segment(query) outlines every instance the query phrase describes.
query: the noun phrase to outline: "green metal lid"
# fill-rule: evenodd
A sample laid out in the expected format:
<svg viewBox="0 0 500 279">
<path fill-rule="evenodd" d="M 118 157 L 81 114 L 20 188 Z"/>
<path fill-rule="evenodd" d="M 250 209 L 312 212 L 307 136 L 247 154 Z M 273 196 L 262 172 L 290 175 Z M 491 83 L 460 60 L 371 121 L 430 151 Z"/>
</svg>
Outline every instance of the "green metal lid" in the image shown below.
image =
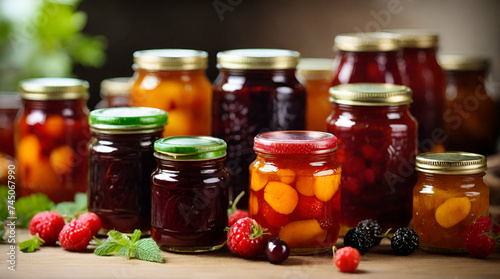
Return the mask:
<svg viewBox="0 0 500 279">
<path fill-rule="evenodd" d="M 174 137 L 168 137 L 157 140 L 154 144 L 155 156 L 159 158 L 171 160 L 199 160 L 214 159 L 226 156 L 226 149 L 227 145 L 225 141 L 218 138 L 206 136 L 176 136 Z"/>
<path fill-rule="evenodd" d="M 113 108 L 107 108 L 94 110 L 90 112 L 89 123 L 92 128 L 102 130 L 140 130 L 160 128 L 167 124 L 168 114 L 166 111 L 160 109 L 144 107 L 117 107 Z"/>
</svg>

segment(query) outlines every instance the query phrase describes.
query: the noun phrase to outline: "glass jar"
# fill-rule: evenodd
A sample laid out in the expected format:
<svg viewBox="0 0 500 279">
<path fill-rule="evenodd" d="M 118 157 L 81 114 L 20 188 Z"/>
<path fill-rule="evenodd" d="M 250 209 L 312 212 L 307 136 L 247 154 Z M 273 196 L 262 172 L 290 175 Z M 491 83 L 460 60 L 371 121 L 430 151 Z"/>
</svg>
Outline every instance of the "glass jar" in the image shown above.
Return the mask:
<svg viewBox="0 0 500 279">
<path fill-rule="evenodd" d="M 472 152 L 487 155 L 495 154 L 496 148 L 495 133 L 498 128 L 500 123 L 495 111 L 495 106 L 494 102 L 486 90 L 485 83 L 485 79 L 488 68 L 488 60 L 480 57 L 451 55 L 444 55 L 440 57 L 440 63 L 445 71 L 448 80 L 448 84 L 446 90 L 446 108 L 444 116 L 446 134 L 447 138 L 444 144 L 447 150 L 458 150 Z"/>
<path fill-rule="evenodd" d="M 326 131 L 326 120 L 331 111 L 331 107 L 328 101 L 329 93 L 328 93 L 333 79 L 334 63 L 334 59 L 314 58 L 302 58 L 297 67 L 297 76 L 299 80 L 305 86 L 307 94 L 306 121 L 306 130 L 322 131 Z"/>
<path fill-rule="evenodd" d="M 486 158 L 478 154 L 463 152 L 445 152 L 443 153 L 424 153 L 417 156 L 416 161 L 416 169 L 418 173 L 418 181 L 413 190 L 413 228 L 419 235 L 419 244 L 421 248 L 428 251 L 454 253 L 467 251 L 464 245 L 465 236 L 471 224 L 481 215 L 489 215 L 489 189 L 483 181 L 486 169 Z"/>
<path fill-rule="evenodd" d="M 446 83 L 444 73 L 437 61 L 436 55 L 437 51 L 439 38 L 438 34 L 429 31 L 414 29 L 397 29 L 386 31 L 396 34 L 401 47 L 402 56 L 399 62 L 399 66 L 402 79 L 402 84 L 411 88 L 413 93 L 413 101 L 410 110 L 418 122 L 419 152 L 437 151 L 444 151 L 443 142 L 445 137 L 443 120 L 445 97 L 445 91 Z"/>
<path fill-rule="evenodd" d="M 211 124 L 212 94 L 211 85 L 205 73 L 207 66 L 208 54 L 204 51 L 181 49 L 161 49 L 157 50 L 146 50 L 134 52 L 134 82 L 131 95 L 131 106 L 153 107 L 165 110 L 169 113 L 169 125 L 165 128 L 163 136 L 190 135 L 211 135 Z"/>
<path fill-rule="evenodd" d="M 86 149 L 90 136 L 86 103 L 88 96 L 88 83 L 82 80 L 66 78 L 40 78 L 26 80 L 20 83 L 20 93 L 22 98 L 23 106 L 16 119 L 15 129 L 16 157 L 18 164 L 17 171 L 18 187 L 18 196 L 25 196 L 35 193 L 45 193 L 53 202 L 72 201 L 76 192 L 87 192 L 87 164 Z"/>
<path fill-rule="evenodd" d="M 283 239 L 291 249 L 292 254 L 312 254 L 329 250 L 336 242 L 339 234 L 340 224 L 340 206 L 341 194 L 340 187 L 341 168 L 335 160 L 335 152 L 337 148 L 337 138 L 331 134 L 322 132 L 304 131 L 279 131 L 259 134 L 255 138 L 254 150 L 257 154 L 257 158 L 250 166 L 250 178 L 249 217 L 253 218 L 274 236 Z"/>
<path fill-rule="evenodd" d="M 151 219 L 151 193 L 150 178 L 151 174 L 156 168 L 156 161 L 154 157 L 154 142 L 162 136 L 163 128 L 167 123 L 167 113 L 161 109 L 138 107 L 122 107 L 93 110 L 90 114 L 89 122 L 93 136 L 90 141 L 88 148 L 89 166 L 88 170 L 89 174 L 88 209 L 100 217 L 104 233 L 112 229 L 127 233 L 133 233 L 135 229 L 140 229 L 144 233 L 150 231 Z"/>
<path fill-rule="evenodd" d="M 15 118 L 21 106 L 20 95 L 16 92 L 0 92 L 0 141 L 1 143 L 0 148 L 0 152 L 14 158 L 15 154 L 14 145 L 14 126 Z"/>
<path fill-rule="evenodd" d="M 305 130 L 306 91 L 297 79 L 295 74 L 300 54 L 296 51 L 276 49 L 239 49 L 220 52 L 217 54 L 219 74 L 213 85 L 214 94 L 213 99 L 213 135 L 226 141 L 228 145 L 228 157 L 226 161 L 226 167 L 231 174 L 231 193 L 232 199 L 240 192 L 248 189 L 248 167 L 255 158 L 253 150 L 253 138 L 259 133 L 271 130 Z M 247 200 L 241 200 L 240 206 L 245 207 Z"/>
<path fill-rule="evenodd" d="M 334 69 L 336 69 L 333 80 L 332 86 L 341 84 L 367 82 L 380 83 L 403 84 L 398 67 L 397 60 L 397 52 L 399 49 L 398 43 L 393 35 L 378 33 L 349 33 L 347 34 L 340 34 L 335 37 L 334 49 L 336 52 Z"/>
<path fill-rule="evenodd" d="M 405 86 L 386 84 L 363 83 L 333 86 L 330 90 L 333 111 L 328 120 L 328 132 L 337 136 L 339 143 L 339 150 L 336 156 L 343 169 L 341 184 L 342 191 L 341 210 L 342 234 L 364 219 L 376 219 L 383 229 L 404 227 L 408 225 L 412 216 L 412 190 L 416 180 L 416 174 L 414 168 L 414 162 L 417 151 L 417 122 L 408 110 L 412 101 L 410 89 Z"/>
<path fill-rule="evenodd" d="M 130 77 L 119 77 L 115 78 L 106 79 L 101 82 L 101 96 L 102 100 L 96 105 L 95 109 L 114 107 L 126 107 L 130 106 L 130 93 L 132 85 Z"/>
<path fill-rule="evenodd" d="M 228 224 L 227 212 L 229 200 L 228 196 L 229 180 L 229 174 L 223 164 L 226 154 L 226 144 L 223 140 L 211 137 L 195 136 L 181 136 L 161 139 L 155 142 L 155 156 L 159 165 L 151 176 L 152 186 L 152 236 L 161 249 L 176 252 L 203 252 L 217 250 L 223 246 L 227 236 L 225 230 Z"/>
</svg>

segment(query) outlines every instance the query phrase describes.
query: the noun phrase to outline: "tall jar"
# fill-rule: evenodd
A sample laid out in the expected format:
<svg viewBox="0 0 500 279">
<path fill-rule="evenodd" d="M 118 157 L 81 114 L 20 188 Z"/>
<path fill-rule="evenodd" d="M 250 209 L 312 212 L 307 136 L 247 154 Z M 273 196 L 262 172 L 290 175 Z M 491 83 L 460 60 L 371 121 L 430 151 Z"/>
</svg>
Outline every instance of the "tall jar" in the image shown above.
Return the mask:
<svg viewBox="0 0 500 279">
<path fill-rule="evenodd" d="M 40 78 L 26 80 L 20 83 L 20 93 L 22 98 L 23 106 L 16 119 L 15 130 L 16 156 L 18 164 L 17 174 L 18 184 L 18 196 L 25 196 L 35 193 L 45 193 L 53 202 L 69 201 L 74 199 L 75 192 L 87 192 L 87 164 L 86 147 L 90 137 L 86 101 L 88 97 L 88 83 L 82 80 L 66 78 Z"/>
<path fill-rule="evenodd" d="M 409 110 L 412 100 L 411 90 L 405 86 L 386 84 L 363 83 L 361 84 L 348 84 L 335 86 L 330 89 L 330 93 L 333 111 L 328 120 L 328 132 L 337 136 L 339 143 L 339 150 L 336 155 L 337 160 L 342 166 L 343 171 L 341 185 L 342 190 L 341 211 L 341 223 L 343 227 L 342 233 L 364 219 L 376 219 L 384 229 L 404 227 L 408 225 L 412 217 L 412 190 L 416 180 L 416 173 L 414 169 L 414 162 L 417 151 L 417 123 Z"/>
<path fill-rule="evenodd" d="M 424 153 L 417 156 L 416 161 L 416 169 L 418 173 L 418 181 L 413 190 L 413 228 L 419 235 L 419 244 L 422 249 L 437 252 L 454 253 L 467 251 L 464 244 L 465 238 L 471 224 L 481 215 L 489 215 L 489 190 L 483 179 L 487 166 L 486 158 L 482 155 L 464 152 L 445 152 L 443 153 Z"/>
<path fill-rule="evenodd" d="M 93 134 L 88 147 L 88 156 L 89 160 L 88 171 L 89 175 L 88 210 L 95 213 L 101 218 L 103 233 L 112 229 L 127 233 L 133 233 L 135 229 L 139 229 L 145 233 L 150 231 L 151 219 L 151 193 L 150 178 L 151 174 L 156 168 L 156 161 L 154 157 L 154 142 L 161 138 L 164 126 L 167 122 L 167 113 L 160 109 L 140 107 L 123 107 L 93 110 L 90 114 L 89 123 Z"/>
<path fill-rule="evenodd" d="M 336 51 L 335 62 L 335 71 L 332 86 L 340 84 L 369 82 L 378 83 L 402 84 L 401 76 L 398 68 L 397 57 L 397 53 L 399 49 L 398 43 L 394 36 L 381 33 L 349 33 L 345 34 L 340 34 L 335 37 L 334 51 Z"/>
<path fill-rule="evenodd" d="M 1 143 L 0 148 L 0 152 L 13 158 L 14 158 L 15 154 L 14 147 L 14 124 L 16 116 L 21 106 L 21 100 L 19 94 L 16 92 L 0 92 L 0 141 Z"/>
<path fill-rule="evenodd" d="M 318 58 L 302 58 L 297 67 L 297 76 L 300 82 L 305 86 L 307 94 L 306 121 L 306 129 L 316 131 L 326 131 L 326 120 L 331 111 L 331 106 L 328 101 L 329 95 L 329 89 L 332 83 L 334 67 L 334 59 Z"/>
<path fill-rule="evenodd" d="M 330 133 L 311 131 L 279 131 L 262 133 L 256 136 L 254 147 L 257 157 L 250 167 L 249 217 L 253 218 L 274 236 L 283 239 L 291 249 L 292 254 L 310 254 L 322 252 L 330 249 L 336 243 L 340 228 L 340 216 L 341 196 L 340 185 L 341 169 L 335 158 L 335 152 L 337 148 L 337 138 Z"/>
<path fill-rule="evenodd" d="M 134 52 L 134 67 L 135 73 L 133 77 L 134 83 L 132 87 L 131 106 L 152 107 L 166 110 L 169 114 L 169 125 L 165 128 L 163 136 L 190 135 L 210 135 L 212 122 L 211 118 L 212 100 L 212 94 L 211 85 L 205 73 L 207 66 L 208 54 L 203 51 L 183 49 L 160 49 L 156 50 L 146 50 Z"/>
<path fill-rule="evenodd" d="M 444 55 L 440 57 L 440 63 L 445 71 L 448 81 L 446 92 L 446 108 L 444 116 L 446 136 L 445 147 L 448 150 L 459 150 L 488 155 L 494 154 L 496 150 L 496 132 L 499 127 L 499 120 L 495 111 L 495 103 L 486 91 L 485 80 L 488 68 L 488 60 L 484 58 L 471 56 Z"/>
<path fill-rule="evenodd" d="M 151 213 L 152 237 L 163 250 L 178 252 L 204 252 L 216 250 L 223 246 L 227 237 L 225 230 L 228 224 L 227 212 L 229 200 L 228 196 L 229 180 L 229 174 L 223 164 L 226 154 L 226 144 L 223 140 L 211 137 L 195 136 L 166 137 L 155 142 L 155 156 L 159 165 L 151 176 L 152 188 L 152 209 Z"/>
<path fill-rule="evenodd" d="M 116 78 L 112 78 L 106 79 L 101 82 L 101 96 L 102 100 L 96 105 L 96 109 L 112 107 L 126 107 L 130 106 L 130 95 L 132 84 L 130 77 L 120 77 Z"/>
<path fill-rule="evenodd" d="M 219 74 L 213 85 L 214 94 L 213 99 L 213 136 L 226 140 L 228 147 L 228 157 L 225 163 L 231 175 L 232 186 L 231 191 L 233 198 L 240 192 L 248 189 L 248 167 L 255 158 L 253 151 L 253 138 L 259 133 L 271 130 L 305 130 L 306 91 L 297 79 L 295 74 L 300 54 L 296 51 L 276 49 L 239 49 L 220 52 L 217 54 Z M 241 206 L 246 206 L 246 199 L 241 201 Z"/>
</svg>

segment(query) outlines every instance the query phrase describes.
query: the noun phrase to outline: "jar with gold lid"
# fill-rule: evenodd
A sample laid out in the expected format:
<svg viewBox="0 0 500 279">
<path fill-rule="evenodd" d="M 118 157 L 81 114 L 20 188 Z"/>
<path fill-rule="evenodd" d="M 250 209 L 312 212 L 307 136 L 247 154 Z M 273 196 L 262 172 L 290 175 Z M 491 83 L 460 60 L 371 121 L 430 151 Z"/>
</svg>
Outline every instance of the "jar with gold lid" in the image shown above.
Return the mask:
<svg viewBox="0 0 500 279">
<path fill-rule="evenodd" d="M 483 177 L 487 168 L 486 163 L 486 158 L 482 155 L 464 152 L 445 152 L 441 153 L 424 153 L 416 156 L 416 169 L 418 173 L 418 181 L 413 190 L 413 228 L 419 235 L 421 248 L 429 251 L 453 253 L 466 251 L 464 243 L 464 239 L 469 227 L 478 216 L 489 214 L 489 190 L 483 181 Z"/>
<path fill-rule="evenodd" d="M 132 85 L 130 77 L 119 77 L 113 78 L 106 79 L 101 82 L 101 96 L 102 100 L 96 105 L 96 109 L 112 107 L 126 107 L 130 106 L 130 94 Z"/>
</svg>

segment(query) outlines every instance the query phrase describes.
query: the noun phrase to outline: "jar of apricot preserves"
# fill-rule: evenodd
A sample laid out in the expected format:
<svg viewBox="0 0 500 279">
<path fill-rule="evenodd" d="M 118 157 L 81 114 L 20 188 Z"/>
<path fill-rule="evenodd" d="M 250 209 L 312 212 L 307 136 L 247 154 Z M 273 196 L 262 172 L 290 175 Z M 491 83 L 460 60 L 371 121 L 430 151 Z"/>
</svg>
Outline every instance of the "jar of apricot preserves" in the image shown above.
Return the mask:
<svg viewBox="0 0 500 279">
<path fill-rule="evenodd" d="M 88 83 L 82 80 L 67 78 L 40 78 L 26 80 L 20 83 L 20 93 L 22 98 L 23 106 L 16 119 L 15 131 L 16 157 L 18 164 L 18 195 L 25 196 L 34 193 L 45 193 L 53 202 L 69 201 L 74 199 L 75 192 L 87 192 L 87 154 L 86 149 L 90 136 L 86 103 L 88 96 Z"/>
<path fill-rule="evenodd" d="M 424 153 L 417 156 L 416 161 L 416 169 L 418 173 L 418 181 L 413 190 L 413 228 L 419 235 L 420 248 L 428 251 L 454 253 L 459 252 L 466 252 L 464 241 L 470 226 L 480 215 L 489 215 L 489 190 L 483 181 L 483 177 L 487 168 L 486 158 L 482 155 L 464 152 L 444 152 L 442 153 Z"/>
<path fill-rule="evenodd" d="M 156 168 L 156 161 L 154 157 L 154 142 L 161 138 L 164 126 L 167 122 L 167 113 L 161 109 L 140 107 L 120 107 L 94 110 L 90 114 L 89 122 L 93 135 L 88 146 L 89 170 L 88 210 L 95 213 L 101 218 L 103 232 L 113 229 L 126 233 L 133 233 L 136 228 L 146 232 L 150 232 L 151 198 L 150 175 Z"/>
<path fill-rule="evenodd" d="M 340 206 L 341 194 L 340 187 L 341 168 L 335 159 L 335 152 L 337 148 L 337 139 L 334 135 L 324 132 L 302 131 L 278 131 L 259 134 L 255 138 L 254 150 L 257 154 L 257 158 L 250 166 L 250 176 L 249 217 L 253 218 L 271 234 L 284 240 L 291 249 L 292 254 L 310 254 L 322 252 L 330 249 L 336 242 L 339 234 L 340 224 Z"/>
<path fill-rule="evenodd" d="M 203 51 L 184 49 L 158 49 L 138 51 L 134 52 L 134 70 L 133 83 L 131 97 L 131 106 L 152 107 L 165 110 L 169 115 L 169 125 L 165 128 L 163 136 L 192 135 L 210 135 L 212 122 L 212 94 L 211 85 L 205 73 L 207 66 L 208 54 Z"/>
</svg>

